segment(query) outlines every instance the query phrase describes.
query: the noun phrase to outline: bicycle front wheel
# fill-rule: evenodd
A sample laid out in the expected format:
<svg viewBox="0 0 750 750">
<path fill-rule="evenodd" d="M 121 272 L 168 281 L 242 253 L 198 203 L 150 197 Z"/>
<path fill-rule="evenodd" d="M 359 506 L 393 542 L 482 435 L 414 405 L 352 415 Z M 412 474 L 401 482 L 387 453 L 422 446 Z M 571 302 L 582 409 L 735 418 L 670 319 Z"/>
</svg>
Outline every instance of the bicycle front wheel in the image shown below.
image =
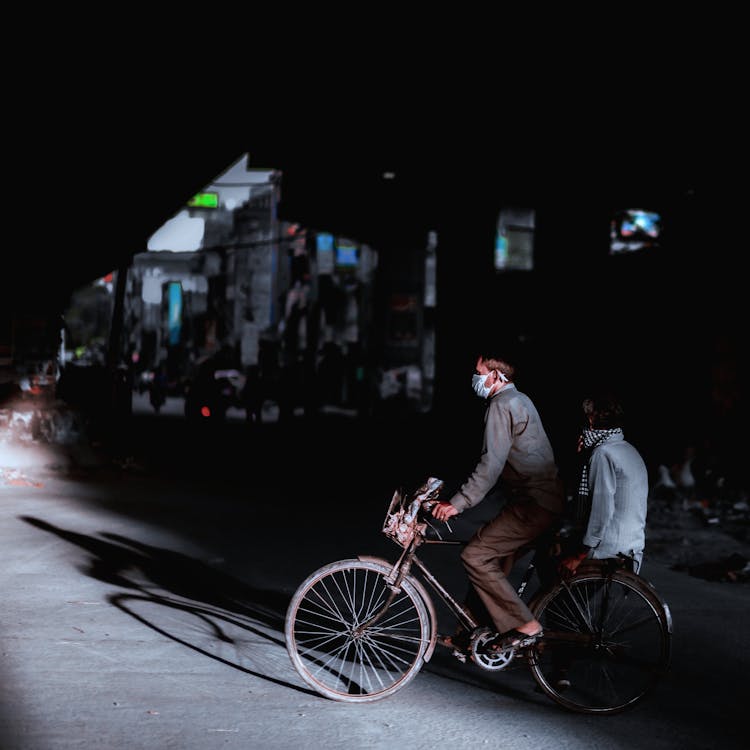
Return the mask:
<svg viewBox="0 0 750 750">
<path fill-rule="evenodd" d="M 389 568 L 371 561 L 343 560 L 325 566 L 309 576 L 299 587 L 288 607 L 285 626 L 286 644 L 292 663 L 304 681 L 322 695 L 339 701 L 356 702 L 373 701 L 390 695 L 410 682 L 421 668 L 431 635 L 431 624 L 427 609 L 419 593 L 408 580 L 404 580 L 388 608 L 376 621 L 368 625 L 368 621 L 383 608 L 392 592 L 386 581 Z"/>
<path fill-rule="evenodd" d="M 540 687 L 552 700 L 571 710 L 592 714 L 617 713 L 633 705 L 647 694 L 667 670 L 670 658 L 671 622 L 668 610 L 645 582 L 630 574 L 593 572 L 574 577 L 567 585 L 559 584 L 539 600 L 532 610 L 544 629 L 544 637 L 530 650 L 530 664 L 533 675 Z"/>
</svg>

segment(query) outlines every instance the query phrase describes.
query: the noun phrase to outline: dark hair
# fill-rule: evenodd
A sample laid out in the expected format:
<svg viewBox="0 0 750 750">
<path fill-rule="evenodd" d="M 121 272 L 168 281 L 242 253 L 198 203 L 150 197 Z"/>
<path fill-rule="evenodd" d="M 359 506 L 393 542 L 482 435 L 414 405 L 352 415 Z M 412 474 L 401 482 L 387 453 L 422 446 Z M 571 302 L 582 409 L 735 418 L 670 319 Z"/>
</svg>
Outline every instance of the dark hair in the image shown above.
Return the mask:
<svg viewBox="0 0 750 750">
<path fill-rule="evenodd" d="M 497 358 L 484 355 L 482 358 L 486 366 L 491 370 L 497 370 L 503 374 L 507 379 L 508 381 L 513 382 L 516 370 L 515 366 L 506 359 Z"/>
<path fill-rule="evenodd" d="M 591 417 L 592 420 L 591 425 L 594 429 L 611 429 L 623 426 L 624 416 L 624 412 L 621 403 L 614 394 L 610 393 L 593 394 L 583 400 L 582 405 L 583 411 L 586 417 Z"/>
</svg>

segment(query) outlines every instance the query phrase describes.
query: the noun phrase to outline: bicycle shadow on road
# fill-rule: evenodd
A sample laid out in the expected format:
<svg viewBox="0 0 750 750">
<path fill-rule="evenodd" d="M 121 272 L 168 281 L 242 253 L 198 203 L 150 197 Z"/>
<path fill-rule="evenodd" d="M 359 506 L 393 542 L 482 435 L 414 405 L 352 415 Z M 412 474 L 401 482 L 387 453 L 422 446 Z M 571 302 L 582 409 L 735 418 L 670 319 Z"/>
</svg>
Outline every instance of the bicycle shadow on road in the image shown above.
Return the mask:
<svg viewBox="0 0 750 750">
<path fill-rule="evenodd" d="M 269 675 L 288 669 L 293 671 L 289 663 L 283 634 L 285 613 L 290 598 L 278 592 L 254 588 L 183 553 L 150 545 L 109 532 L 93 536 L 57 527 L 39 518 L 19 516 L 26 523 L 57 536 L 88 551 L 92 557 L 78 569 L 92 578 L 130 590 L 112 594 L 106 597 L 111 604 L 156 632 L 196 651 L 256 677 L 311 695 L 318 695 L 314 691 Z M 257 670 L 258 665 L 265 665 L 269 673 Z"/>
</svg>

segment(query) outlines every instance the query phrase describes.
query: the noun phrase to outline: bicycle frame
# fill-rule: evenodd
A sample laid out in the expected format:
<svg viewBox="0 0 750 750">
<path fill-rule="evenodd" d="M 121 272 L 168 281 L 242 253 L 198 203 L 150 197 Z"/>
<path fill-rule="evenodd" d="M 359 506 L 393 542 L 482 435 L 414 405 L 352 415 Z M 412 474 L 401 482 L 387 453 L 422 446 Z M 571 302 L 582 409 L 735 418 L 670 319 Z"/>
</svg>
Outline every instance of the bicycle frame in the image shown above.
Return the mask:
<svg viewBox="0 0 750 750">
<path fill-rule="evenodd" d="M 432 534 L 429 511 L 443 482 L 431 477 L 416 494 L 406 499 L 395 491 L 381 531 L 401 548 L 396 560 L 366 555 L 332 562 L 311 573 L 300 585 L 291 600 L 285 620 L 285 636 L 292 663 L 306 683 L 326 697 L 347 702 L 366 702 L 387 697 L 408 684 L 431 657 L 437 644 L 453 649 L 453 656 L 465 663 L 469 657 L 477 667 L 491 671 L 505 669 L 522 653 L 541 692 L 566 709 L 591 714 L 611 714 L 627 709 L 645 696 L 669 667 L 672 627 L 670 610 L 651 584 L 632 571 L 628 558 L 583 562 L 569 580 L 559 580 L 552 569 L 551 540 L 546 534 L 520 549 L 505 565 L 505 574 L 531 552 L 516 590 L 542 625 L 544 636 L 537 642 L 495 653 L 485 647 L 495 635 L 493 624 L 478 621 L 466 605 L 460 603 L 416 553 L 421 544 L 460 545 L 464 543 Z M 441 600 L 468 639 L 441 636 L 435 605 Z M 535 572 L 541 585 L 531 594 L 527 588 Z"/>
<path fill-rule="evenodd" d="M 432 545 L 461 545 L 460 541 L 453 541 L 422 539 L 415 537 L 403 551 L 396 562 L 392 563 L 383 558 L 372 556 L 359 555 L 358 559 L 377 563 L 391 569 L 386 581 L 391 588 L 391 594 L 381 608 L 370 618 L 359 626 L 358 631 L 363 632 L 381 619 L 398 593 L 401 582 L 406 578 L 417 588 L 427 607 L 435 627 L 425 661 L 428 661 L 433 651 L 437 637 L 437 618 L 433 600 L 422 582 L 410 574 L 413 566 L 417 568 L 424 579 L 468 632 L 472 632 L 480 626 L 466 607 L 459 603 L 416 554 L 417 547 L 421 544 Z M 522 596 L 536 568 L 538 550 L 529 562 L 517 589 L 517 595 Z"/>
</svg>

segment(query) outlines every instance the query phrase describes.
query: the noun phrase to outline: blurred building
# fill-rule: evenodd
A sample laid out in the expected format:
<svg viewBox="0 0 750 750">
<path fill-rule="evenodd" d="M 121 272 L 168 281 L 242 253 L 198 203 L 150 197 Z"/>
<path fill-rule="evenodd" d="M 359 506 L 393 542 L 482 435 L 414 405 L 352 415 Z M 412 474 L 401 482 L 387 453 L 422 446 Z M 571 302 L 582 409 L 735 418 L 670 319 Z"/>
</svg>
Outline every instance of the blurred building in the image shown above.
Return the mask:
<svg viewBox="0 0 750 750">
<path fill-rule="evenodd" d="M 203 364 L 220 356 L 224 367 L 230 366 L 241 373 L 249 416 L 259 417 L 264 400 L 275 401 L 282 415 L 341 409 L 351 414 L 370 415 L 383 408 L 427 411 L 431 407 L 434 373 L 437 235 L 431 231 L 422 247 L 405 246 L 385 265 L 378 250 L 358 240 L 278 218 L 284 176 L 277 170 L 250 170 L 238 161 L 149 240 L 149 250 L 135 255 L 122 288 L 122 333 L 113 344 L 118 349 L 112 359 L 129 367 L 135 387 L 145 388 L 156 371 L 165 371 L 171 392 L 183 395 Z M 66 316 L 70 331 L 66 358 L 72 364 L 83 364 L 92 357 L 89 330 L 81 323 L 91 317 L 91 290 L 81 290 L 73 298 Z M 107 285 L 98 284 L 97 307 L 104 289 L 111 316 L 102 330 L 109 330 L 117 289 L 111 277 Z"/>
</svg>

